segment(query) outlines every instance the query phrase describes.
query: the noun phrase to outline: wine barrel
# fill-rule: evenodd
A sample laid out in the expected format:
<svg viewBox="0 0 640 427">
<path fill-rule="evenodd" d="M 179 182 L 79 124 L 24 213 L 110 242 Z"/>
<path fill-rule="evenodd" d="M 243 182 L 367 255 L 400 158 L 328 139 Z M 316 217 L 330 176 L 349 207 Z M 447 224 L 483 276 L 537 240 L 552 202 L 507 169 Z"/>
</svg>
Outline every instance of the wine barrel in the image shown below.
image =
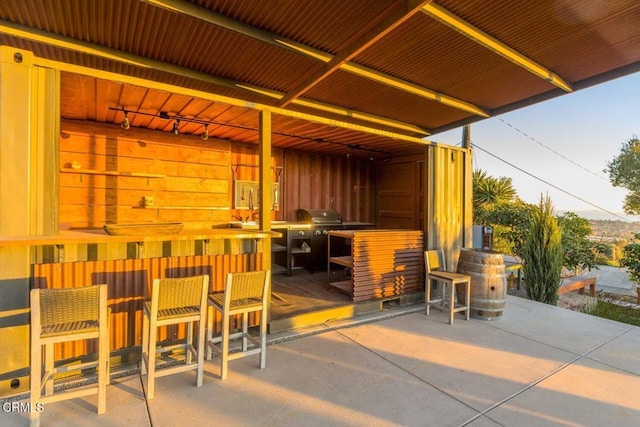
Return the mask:
<svg viewBox="0 0 640 427">
<path fill-rule="evenodd" d="M 462 249 L 460 254 L 457 271 L 471 276 L 470 309 L 470 316 L 485 320 L 493 320 L 502 317 L 506 299 L 507 289 L 507 277 L 503 255 L 493 251 Z M 464 293 L 458 292 L 458 301 L 464 301 Z"/>
</svg>

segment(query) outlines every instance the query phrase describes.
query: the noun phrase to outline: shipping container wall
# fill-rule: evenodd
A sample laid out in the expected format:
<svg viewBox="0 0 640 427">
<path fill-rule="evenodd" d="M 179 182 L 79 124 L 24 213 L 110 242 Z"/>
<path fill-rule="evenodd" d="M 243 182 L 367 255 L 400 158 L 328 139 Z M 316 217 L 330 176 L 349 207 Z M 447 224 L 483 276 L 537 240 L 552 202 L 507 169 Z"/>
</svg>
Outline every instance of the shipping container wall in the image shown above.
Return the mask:
<svg viewBox="0 0 640 427">
<path fill-rule="evenodd" d="M 375 166 L 374 161 L 321 156 L 307 153 L 287 151 L 282 154 L 284 167 L 282 179 L 284 186 L 282 213 L 283 219 L 290 220 L 296 218 L 296 210 L 300 208 L 321 209 L 333 209 L 340 213 L 345 221 L 375 222 L 374 208 L 375 188 L 374 190 Z"/>
<path fill-rule="evenodd" d="M 428 154 L 427 171 L 426 175 L 428 192 L 427 201 L 427 249 L 441 248 L 445 250 L 448 265 L 453 269 L 457 268 L 457 261 L 460 249 L 471 245 L 472 229 L 471 161 L 472 155 L 471 150 L 442 146 L 430 146 Z"/>
</svg>

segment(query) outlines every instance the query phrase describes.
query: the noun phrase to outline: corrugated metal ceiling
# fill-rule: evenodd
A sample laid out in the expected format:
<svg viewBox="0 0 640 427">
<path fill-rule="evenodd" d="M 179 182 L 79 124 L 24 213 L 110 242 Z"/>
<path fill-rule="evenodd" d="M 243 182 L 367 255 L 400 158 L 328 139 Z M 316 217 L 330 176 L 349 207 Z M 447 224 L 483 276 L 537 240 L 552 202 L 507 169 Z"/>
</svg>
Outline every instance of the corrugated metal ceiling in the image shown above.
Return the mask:
<svg viewBox="0 0 640 427">
<path fill-rule="evenodd" d="M 0 4 L 0 44 L 33 51 L 37 57 L 123 75 L 172 85 L 177 93 L 63 72 L 62 111 L 63 118 L 119 123 L 123 114 L 109 109 L 114 107 L 151 114 L 164 112 L 216 123 L 210 130 L 212 135 L 256 143 L 257 112 L 249 106 L 231 106 L 181 93 L 180 87 L 265 105 L 279 107 L 278 96 L 303 89 L 285 109 L 324 117 L 324 124 L 278 114 L 274 115 L 274 145 L 342 154 L 356 146 L 384 152 L 409 152 L 420 148 L 414 143 L 403 141 L 402 135 L 419 136 L 419 128 L 436 132 L 481 119 L 480 110 L 491 115 L 559 95 L 564 91 L 473 39 L 460 28 L 452 28 L 425 11 L 415 11 L 388 33 L 384 29 L 421 2 L 410 0 L 328 0 L 315 2 L 286 0 L 236 1 L 187 0 L 3 0 Z M 544 0 L 528 2 L 437 0 L 434 4 L 563 79 L 576 89 L 640 69 L 640 2 L 629 0 L 610 2 L 586 0 Z M 168 121 L 139 114 L 131 124 L 169 131 L 172 125 Z M 327 68 L 324 61 L 358 51 L 341 69 L 341 62 L 321 80 L 312 79 Z M 379 133 L 334 127 L 326 119 L 378 129 Z M 181 132 L 201 132 L 200 125 L 183 123 Z M 385 35 L 369 44 L 378 31 Z"/>
</svg>

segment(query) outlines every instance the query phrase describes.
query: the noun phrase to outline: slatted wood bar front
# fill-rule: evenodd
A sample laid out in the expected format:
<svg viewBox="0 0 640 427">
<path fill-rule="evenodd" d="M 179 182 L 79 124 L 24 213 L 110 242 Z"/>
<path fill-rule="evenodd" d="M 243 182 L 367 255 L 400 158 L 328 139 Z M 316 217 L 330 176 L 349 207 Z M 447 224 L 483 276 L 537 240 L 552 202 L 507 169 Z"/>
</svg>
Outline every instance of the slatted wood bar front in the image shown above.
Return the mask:
<svg viewBox="0 0 640 427">
<path fill-rule="evenodd" d="M 141 345 L 142 327 L 142 301 L 150 295 L 153 278 L 181 277 L 204 274 L 208 274 L 210 278 L 209 291 L 219 291 L 224 289 L 224 278 L 228 272 L 251 271 L 263 268 L 263 253 L 251 253 L 249 254 L 225 254 L 132 259 L 40 264 L 33 265 L 33 287 L 38 288 L 71 288 L 104 283 L 108 284 L 108 303 L 111 310 L 110 321 L 110 350 L 115 351 Z M 55 360 L 79 357 L 97 351 L 91 347 L 95 343 L 82 341 L 55 345 Z M 162 327 L 158 338 L 162 340 L 183 338 L 185 333 L 184 327 Z M 218 315 L 214 322 L 214 328 L 219 332 L 222 318 Z M 253 316 L 252 325 L 258 324 L 258 316 Z"/>
<path fill-rule="evenodd" d="M 424 283 L 423 248 L 423 232 L 410 230 L 371 230 L 361 231 L 354 230 L 350 231 L 330 231 L 329 236 L 329 278 L 331 270 L 331 263 L 351 268 L 351 280 L 347 281 L 328 283 L 332 287 L 351 296 L 354 302 L 398 296 L 407 293 L 421 290 Z M 331 240 L 336 238 L 350 240 L 351 254 L 347 256 L 331 256 Z"/>
</svg>

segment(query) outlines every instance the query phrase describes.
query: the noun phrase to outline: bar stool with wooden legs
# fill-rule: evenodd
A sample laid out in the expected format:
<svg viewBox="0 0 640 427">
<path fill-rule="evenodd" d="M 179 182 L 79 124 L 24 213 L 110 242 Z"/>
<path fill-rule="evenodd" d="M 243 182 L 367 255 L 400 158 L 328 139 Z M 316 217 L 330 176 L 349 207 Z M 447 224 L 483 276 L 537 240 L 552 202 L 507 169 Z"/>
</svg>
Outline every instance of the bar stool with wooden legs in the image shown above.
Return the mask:
<svg viewBox="0 0 640 427">
<path fill-rule="evenodd" d="M 31 315 L 31 334 L 30 399 L 31 403 L 30 422 L 33 427 L 39 425 L 39 416 L 44 404 L 98 393 L 97 414 L 103 414 L 106 410 L 106 387 L 109 382 L 109 342 L 107 296 L 107 284 L 102 284 L 68 289 L 33 289 L 30 293 Z M 55 367 L 54 352 L 55 344 L 88 339 L 97 339 L 97 361 Z M 97 368 L 97 383 L 54 393 L 55 374 L 85 369 Z M 44 346 L 44 375 L 42 375 L 42 346 Z M 41 394 L 44 387 L 44 396 Z"/>
<path fill-rule="evenodd" d="M 270 278 L 270 270 L 263 271 L 232 273 L 227 274 L 224 292 L 215 292 L 209 295 L 209 306 L 207 350 L 207 359 L 211 358 L 211 350 L 215 351 L 221 358 L 221 372 L 220 377 L 223 381 L 227 377 L 228 361 L 260 353 L 260 369 L 265 368 L 266 364 L 267 301 L 267 296 L 269 292 Z M 261 311 L 259 337 L 252 336 L 248 331 L 248 313 Z M 222 314 L 222 330 L 220 336 L 213 338 L 213 325 L 214 309 Z M 231 316 L 242 314 L 242 331 L 230 334 L 231 322 Z M 240 351 L 229 354 L 229 339 L 242 338 Z M 248 348 L 248 342 L 252 343 L 252 348 Z"/>
<path fill-rule="evenodd" d="M 470 288 L 471 276 L 464 274 L 446 271 L 446 267 L 443 250 L 429 250 L 424 252 L 426 271 L 425 296 L 426 314 L 429 315 L 430 306 L 439 303 L 441 311 L 444 311 L 444 305 L 448 300 L 449 319 L 449 323 L 453 325 L 454 315 L 457 312 L 466 312 L 466 320 L 470 319 Z M 431 299 L 431 279 L 444 284 L 440 298 Z M 458 301 L 459 305 L 456 308 L 455 301 L 455 289 L 458 284 L 464 285 L 465 293 L 465 299 L 464 303 Z"/>
<path fill-rule="evenodd" d="M 145 302 L 143 306 L 142 375 L 147 375 L 147 398 L 151 400 L 154 396 L 156 378 L 190 370 L 196 370 L 196 387 L 203 386 L 203 372 L 205 345 L 205 336 L 207 305 L 207 295 L 209 279 L 207 275 L 179 278 L 153 279 L 151 300 Z M 182 343 L 158 347 L 158 327 L 187 323 L 186 340 Z M 164 367 L 158 370 L 157 361 L 157 354 L 166 354 L 177 350 L 185 350 L 185 363 Z M 197 350 L 193 344 L 193 328 L 197 321 Z M 195 356 L 196 362 L 192 362 Z"/>
</svg>

